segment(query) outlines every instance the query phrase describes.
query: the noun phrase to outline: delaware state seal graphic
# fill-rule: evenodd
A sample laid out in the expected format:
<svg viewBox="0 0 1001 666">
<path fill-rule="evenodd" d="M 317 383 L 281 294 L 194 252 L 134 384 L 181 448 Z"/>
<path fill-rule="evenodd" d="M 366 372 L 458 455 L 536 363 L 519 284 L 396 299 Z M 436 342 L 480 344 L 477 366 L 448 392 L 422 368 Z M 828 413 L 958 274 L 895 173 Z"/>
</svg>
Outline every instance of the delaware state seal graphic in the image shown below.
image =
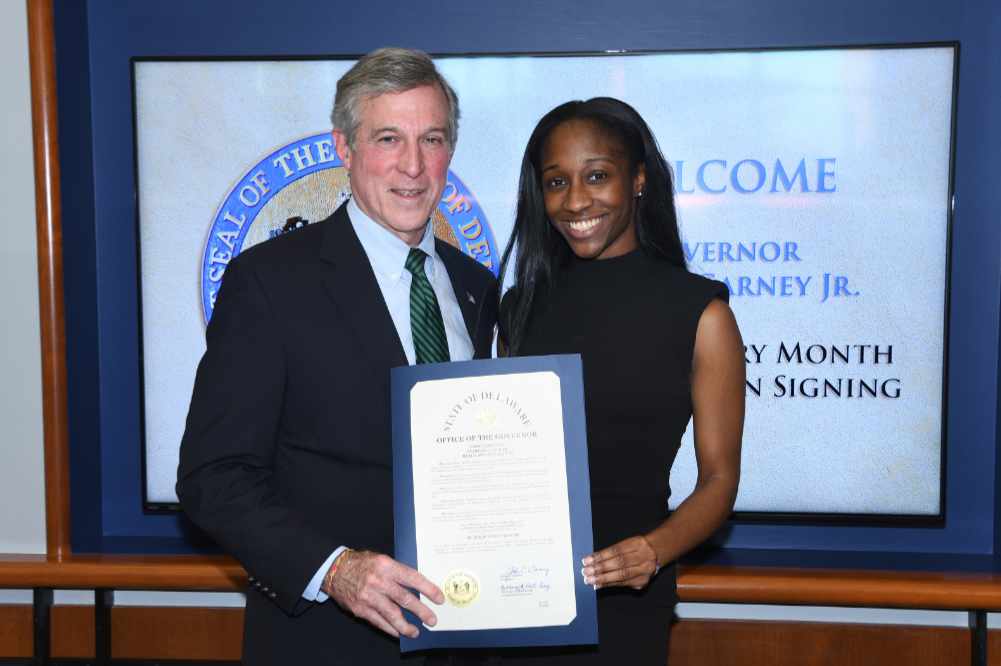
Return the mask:
<svg viewBox="0 0 1001 666">
<path fill-rule="evenodd" d="M 347 171 L 336 153 L 330 133 L 326 132 L 304 137 L 275 150 L 247 171 L 227 195 L 214 218 L 209 231 L 201 264 L 200 289 L 203 316 L 206 324 L 210 319 L 227 264 L 243 250 L 280 235 L 326 218 L 351 195 Z M 442 197 L 431 216 L 435 235 L 484 265 L 497 275 L 500 259 L 492 230 L 475 197 L 454 172 L 449 169 Z"/>
</svg>

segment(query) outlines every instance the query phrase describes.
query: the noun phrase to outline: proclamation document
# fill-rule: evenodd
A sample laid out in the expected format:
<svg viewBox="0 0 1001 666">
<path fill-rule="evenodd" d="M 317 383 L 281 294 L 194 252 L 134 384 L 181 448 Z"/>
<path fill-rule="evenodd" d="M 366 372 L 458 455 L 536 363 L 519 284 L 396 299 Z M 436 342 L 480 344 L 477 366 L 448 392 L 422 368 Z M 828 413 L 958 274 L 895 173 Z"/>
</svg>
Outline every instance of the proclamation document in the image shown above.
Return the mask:
<svg viewBox="0 0 1001 666">
<path fill-rule="evenodd" d="M 400 647 L 532 645 L 595 642 L 577 630 L 593 621 L 594 590 L 582 583 L 580 559 L 591 550 L 590 511 L 579 356 L 500 359 L 394 369 L 394 476 L 397 505 L 397 557 L 418 570 L 442 589 L 446 600 L 442 607 L 421 599 L 437 613 L 438 625 L 421 629 L 430 644 Z M 397 456 L 400 448 L 409 449 L 409 455 Z M 586 611 L 582 622 L 577 622 L 582 606 Z M 398 383 L 398 370 L 409 379 Z"/>
</svg>

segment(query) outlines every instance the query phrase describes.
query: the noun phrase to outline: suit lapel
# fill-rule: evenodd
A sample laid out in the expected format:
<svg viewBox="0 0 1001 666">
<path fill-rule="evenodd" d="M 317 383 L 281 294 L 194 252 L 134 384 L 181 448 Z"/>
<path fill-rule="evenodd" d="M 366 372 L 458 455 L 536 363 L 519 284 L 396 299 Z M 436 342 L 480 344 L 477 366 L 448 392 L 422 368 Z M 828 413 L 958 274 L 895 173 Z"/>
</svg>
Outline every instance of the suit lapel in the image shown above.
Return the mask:
<svg viewBox="0 0 1001 666">
<path fill-rule="evenodd" d="M 463 268 L 460 262 L 454 260 L 454 256 L 450 251 L 451 246 L 444 250 L 445 242 L 436 237 L 436 252 L 446 267 L 455 296 L 463 316 L 467 331 L 474 348 L 474 355 L 477 348 L 477 341 L 476 334 L 480 316 L 483 307 L 482 294 L 474 294 L 467 289 Z"/>
<path fill-rule="evenodd" d="M 342 205 L 324 223 L 324 232 L 321 243 L 320 256 L 328 269 L 323 272 L 323 283 L 326 290 L 343 314 L 362 346 L 374 361 L 382 363 L 389 361 L 393 367 L 407 365 L 407 360 L 394 324 L 366 254 L 352 227 L 346 211 L 346 205 Z"/>
</svg>

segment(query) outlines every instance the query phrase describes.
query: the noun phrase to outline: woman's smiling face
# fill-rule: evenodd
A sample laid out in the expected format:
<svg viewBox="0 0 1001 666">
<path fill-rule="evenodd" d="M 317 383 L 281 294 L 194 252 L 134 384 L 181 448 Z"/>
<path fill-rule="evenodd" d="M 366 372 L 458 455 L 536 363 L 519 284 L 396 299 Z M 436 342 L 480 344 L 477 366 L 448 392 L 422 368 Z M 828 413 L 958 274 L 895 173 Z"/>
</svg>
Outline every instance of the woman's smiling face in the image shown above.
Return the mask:
<svg viewBox="0 0 1001 666">
<path fill-rule="evenodd" d="M 622 144 L 590 120 L 570 120 L 555 127 L 545 141 L 541 154 L 541 184 L 547 215 L 577 257 L 588 259 L 605 259 L 623 255 L 637 248 L 635 221 L 636 198 L 640 196 L 645 182 L 643 164 L 631 164 Z"/>
</svg>

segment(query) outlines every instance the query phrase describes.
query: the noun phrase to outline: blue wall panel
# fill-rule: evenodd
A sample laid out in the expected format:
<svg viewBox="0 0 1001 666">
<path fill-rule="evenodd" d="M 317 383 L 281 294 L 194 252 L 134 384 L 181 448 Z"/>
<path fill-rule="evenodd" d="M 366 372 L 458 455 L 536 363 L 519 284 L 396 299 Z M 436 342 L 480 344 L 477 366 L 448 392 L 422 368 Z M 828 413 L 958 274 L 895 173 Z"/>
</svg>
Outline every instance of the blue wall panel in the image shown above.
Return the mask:
<svg viewBox="0 0 1001 666">
<path fill-rule="evenodd" d="M 957 202 L 952 242 L 946 526 L 938 528 L 739 524 L 730 529 L 726 543 L 733 547 L 993 554 L 1001 543 L 995 543 L 995 487 L 1001 476 L 994 454 L 998 419 L 998 313 L 1001 302 L 1000 226 L 1001 194 L 994 166 L 1001 142 L 996 126 L 1001 95 L 997 49 L 1001 28 L 991 0 L 952 3 L 929 0 L 849 0 L 839 3 L 810 3 L 781 0 L 685 0 L 677 2 L 511 1 L 503 3 L 397 3 L 380 0 L 352 3 L 293 0 L 264 4 L 228 1 L 174 0 L 169 3 L 124 3 L 113 0 L 90 0 L 87 6 L 88 57 L 60 65 L 60 93 L 71 97 L 60 106 L 63 117 L 73 105 L 90 109 L 92 163 L 64 163 L 64 181 L 93 173 L 93 217 L 67 218 L 68 233 L 93 236 L 94 244 L 66 249 L 82 257 L 66 280 L 83 280 L 85 297 L 67 322 L 71 332 L 93 330 L 91 305 L 96 308 L 97 343 L 73 348 L 70 367 L 96 367 L 88 400 L 99 398 L 99 422 L 78 422 L 100 446 L 103 527 L 73 522 L 75 531 L 102 529 L 106 547 L 119 550 L 174 547 L 160 540 L 154 546 L 127 537 L 175 537 L 186 531 L 176 516 L 148 516 L 141 511 L 135 203 L 129 58 L 135 56 L 238 56 L 359 54 L 386 44 L 416 47 L 435 53 L 718 49 L 882 44 L 940 41 L 961 42 L 955 184 Z M 89 87 L 64 85 L 89 67 Z M 73 466 L 73 483 L 88 484 L 86 469 Z M 87 261 L 96 266 L 96 275 L 86 273 Z"/>
<path fill-rule="evenodd" d="M 96 251 L 91 140 L 90 89 L 88 54 L 87 8 L 81 4 L 56 3 L 56 67 L 59 72 L 72 71 L 73 76 L 60 76 L 57 83 L 58 127 L 60 159 L 63 176 L 61 184 L 64 256 L 64 299 L 68 333 L 66 338 L 70 465 L 73 472 L 70 486 L 73 526 L 71 542 L 74 550 L 93 550 L 99 547 L 99 538 L 102 533 L 102 513 L 98 509 L 102 502 L 99 417 L 100 403 L 97 389 L 100 375 L 98 347 L 98 305 L 96 287 L 97 257 Z"/>
</svg>

